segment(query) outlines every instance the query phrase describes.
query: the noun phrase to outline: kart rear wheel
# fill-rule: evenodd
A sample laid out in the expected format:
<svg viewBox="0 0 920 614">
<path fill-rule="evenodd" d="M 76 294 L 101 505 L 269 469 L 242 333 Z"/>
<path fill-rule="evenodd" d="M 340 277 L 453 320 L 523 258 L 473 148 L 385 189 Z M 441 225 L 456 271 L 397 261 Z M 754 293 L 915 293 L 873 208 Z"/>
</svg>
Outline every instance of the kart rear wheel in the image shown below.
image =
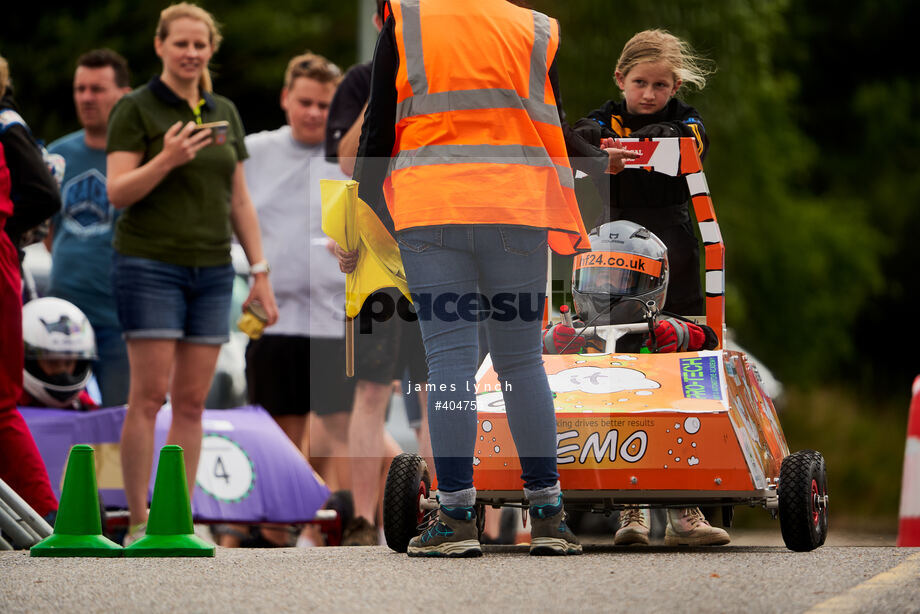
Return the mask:
<svg viewBox="0 0 920 614">
<path fill-rule="evenodd" d="M 826 470 L 825 461 L 821 453 L 811 450 L 803 450 L 787 456 L 782 462 L 778 490 L 780 523 L 783 540 L 790 550 L 802 552 L 813 550 L 824 544 L 827 535 L 828 517 L 828 506 Z"/>
<path fill-rule="evenodd" d="M 417 454 L 403 453 L 394 458 L 390 465 L 385 486 L 383 506 L 383 525 L 386 544 L 396 552 L 406 552 L 409 541 L 420 533 L 419 526 L 423 522 L 426 510 L 421 507 L 421 503 L 429 497 L 431 480 L 429 470 L 425 461 Z"/>
</svg>

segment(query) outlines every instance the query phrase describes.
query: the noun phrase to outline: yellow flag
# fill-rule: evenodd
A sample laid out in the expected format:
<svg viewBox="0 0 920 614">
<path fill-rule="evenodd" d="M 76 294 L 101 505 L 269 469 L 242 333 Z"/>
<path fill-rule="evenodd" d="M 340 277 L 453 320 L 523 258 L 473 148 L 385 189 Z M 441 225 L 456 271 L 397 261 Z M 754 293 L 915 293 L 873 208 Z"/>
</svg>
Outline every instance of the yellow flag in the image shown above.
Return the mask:
<svg viewBox="0 0 920 614">
<path fill-rule="evenodd" d="M 346 315 L 353 318 L 358 314 L 367 296 L 382 288 L 397 287 L 407 298 L 411 299 L 399 250 L 396 242 L 372 209 L 358 197 L 358 182 L 351 180 L 334 180 L 322 179 L 321 184 L 322 216 L 322 231 L 347 251 L 359 250 L 357 265 L 353 272 L 346 275 Z"/>
</svg>

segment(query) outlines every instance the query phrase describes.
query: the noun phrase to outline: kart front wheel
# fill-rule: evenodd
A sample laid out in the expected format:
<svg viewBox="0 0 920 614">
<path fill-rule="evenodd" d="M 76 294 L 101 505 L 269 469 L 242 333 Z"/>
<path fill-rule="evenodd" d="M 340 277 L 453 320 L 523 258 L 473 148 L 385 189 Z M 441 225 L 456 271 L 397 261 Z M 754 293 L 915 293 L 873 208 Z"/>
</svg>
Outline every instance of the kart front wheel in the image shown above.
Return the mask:
<svg viewBox="0 0 920 614">
<path fill-rule="evenodd" d="M 431 480 L 429 470 L 425 461 L 417 454 L 403 453 L 394 458 L 390 465 L 385 486 L 383 506 L 383 525 L 386 544 L 396 552 L 406 552 L 410 540 L 420 533 L 419 526 L 423 521 L 425 513 L 421 503 L 429 497 Z"/>
<path fill-rule="evenodd" d="M 778 490 L 780 526 L 784 542 L 790 550 L 802 552 L 813 550 L 824 544 L 827 535 L 828 517 L 828 498 L 825 460 L 820 453 L 812 450 L 804 450 L 791 454 L 782 460 Z"/>
</svg>

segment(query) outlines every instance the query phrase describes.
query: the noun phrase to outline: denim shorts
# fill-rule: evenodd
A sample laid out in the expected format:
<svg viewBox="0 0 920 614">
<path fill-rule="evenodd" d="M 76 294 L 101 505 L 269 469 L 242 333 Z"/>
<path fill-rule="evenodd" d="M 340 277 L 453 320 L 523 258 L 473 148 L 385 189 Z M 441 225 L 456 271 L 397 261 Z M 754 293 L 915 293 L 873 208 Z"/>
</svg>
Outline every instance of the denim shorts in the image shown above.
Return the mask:
<svg viewBox="0 0 920 614">
<path fill-rule="evenodd" d="M 112 286 L 116 299 L 118 316 L 126 339 L 173 339 L 208 345 L 220 345 L 229 340 L 229 315 L 234 275 L 232 264 L 202 267 L 188 267 L 140 257 L 128 256 L 114 253 L 112 273 Z"/>
</svg>

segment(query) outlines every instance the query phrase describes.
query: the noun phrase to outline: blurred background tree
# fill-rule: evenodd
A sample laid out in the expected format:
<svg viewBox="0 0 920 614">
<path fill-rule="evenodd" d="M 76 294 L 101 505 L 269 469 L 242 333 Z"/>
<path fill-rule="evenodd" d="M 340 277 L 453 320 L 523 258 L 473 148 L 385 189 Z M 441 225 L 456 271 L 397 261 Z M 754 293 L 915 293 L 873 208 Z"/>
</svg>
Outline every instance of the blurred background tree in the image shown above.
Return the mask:
<svg viewBox="0 0 920 614">
<path fill-rule="evenodd" d="M 19 103 L 36 136 L 49 141 L 78 128 L 71 95 L 72 76 L 76 59 L 82 53 L 95 47 L 110 47 L 126 57 L 131 68 L 133 86 L 142 85 L 161 70 L 161 64 L 153 49 L 154 30 L 161 10 L 171 2 L 138 3 L 131 0 L 89 0 L 48 9 L 47 5 L 24 3 L 0 22 L 0 52 L 9 60 Z M 198 3 L 213 14 L 221 26 L 223 42 L 212 63 L 215 90 L 231 98 L 238 107 L 248 132 L 275 128 L 285 121 L 279 105 L 280 89 L 286 64 L 291 57 L 308 49 L 324 55 L 346 67 L 355 61 L 356 49 L 355 36 L 357 21 L 354 2 L 329 3 L 316 0 L 274 0 L 269 3 L 222 0 Z"/>
<path fill-rule="evenodd" d="M 738 339 L 792 388 L 785 427 L 792 447 L 819 447 L 822 431 L 847 430 L 825 440 L 833 487 L 836 466 L 844 466 L 854 511 L 895 515 L 897 484 L 872 501 L 880 473 L 892 484 L 900 473 L 900 450 L 911 379 L 920 372 L 920 328 L 911 324 L 920 295 L 915 268 L 920 260 L 920 243 L 912 234 L 920 223 L 920 78 L 913 54 L 897 54 L 895 42 L 910 42 L 920 5 L 896 0 L 855 0 L 844 7 L 829 0 L 661 0 L 657 1 L 531 0 L 533 6 L 561 20 L 563 45 L 558 59 L 565 110 L 571 123 L 609 99 L 620 97 L 611 76 L 623 44 L 635 31 L 663 27 L 686 40 L 718 67 L 703 92 L 684 92 L 685 99 L 700 110 L 712 142 L 705 169 L 726 244 L 728 320 Z M 39 138 L 49 141 L 78 128 L 72 105 L 71 82 L 76 56 L 92 47 L 109 46 L 128 57 L 137 86 L 161 69 L 151 42 L 159 11 L 169 3 L 137 3 L 126 0 L 88 0 L 51 9 L 48 3 L 21 3 L 0 21 L 0 53 L 8 58 L 24 115 Z M 201 3 L 223 23 L 224 42 L 213 63 L 216 90 L 236 101 L 248 132 L 274 128 L 285 121 L 277 103 L 283 71 L 289 57 L 310 48 L 347 68 L 359 59 L 358 29 L 370 20 L 371 1 L 274 0 L 270 2 L 211 0 Z M 582 181 L 577 189 L 589 225 L 598 205 L 591 182 Z M 859 438 L 873 420 L 885 423 L 884 437 Z M 557 260 L 556 277 L 568 277 L 569 261 Z M 850 448 L 863 445 L 857 467 Z M 849 417 L 834 427 L 835 415 Z"/>
</svg>

